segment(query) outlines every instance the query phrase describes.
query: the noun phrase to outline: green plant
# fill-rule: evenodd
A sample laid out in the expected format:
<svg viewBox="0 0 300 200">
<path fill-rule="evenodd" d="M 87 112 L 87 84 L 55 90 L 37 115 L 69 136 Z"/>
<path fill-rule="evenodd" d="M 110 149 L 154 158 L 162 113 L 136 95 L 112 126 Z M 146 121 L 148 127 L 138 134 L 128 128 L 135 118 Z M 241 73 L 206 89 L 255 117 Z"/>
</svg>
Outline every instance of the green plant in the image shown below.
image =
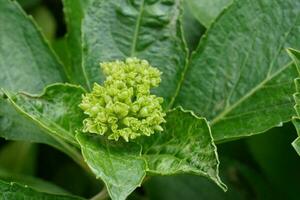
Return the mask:
<svg viewBox="0 0 300 200">
<path fill-rule="evenodd" d="M 187 173 L 206 177 L 226 192 L 227 188 L 219 176 L 219 160 L 215 143 L 222 143 L 262 133 L 292 120 L 297 130 L 299 130 L 299 112 L 298 105 L 300 54 L 296 49 L 300 49 L 299 11 L 300 3 L 296 0 L 277 0 L 220 1 L 218 8 L 210 4 L 203 6 L 200 1 L 188 0 L 189 9 L 194 13 L 205 13 L 196 17 L 207 29 L 192 54 L 185 41 L 182 26 L 183 1 L 177 0 L 63 0 L 68 33 L 64 39 L 64 48 L 54 52 L 43 36 L 32 18 L 27 16 L 17 2 L 8 0 L 0 0 L 0 85 L 1 89 L 0 108 L 0 136 L 10 140 L 20 140 L 47 144 L 63 152 L 70 157 L 89 174 L 93 174 L 104 182 L 104 189 L 93 199 L 105 199 L 109 196 L 113 199 L 125 199 L 149 177 Z M 24 196 L 33 199 L 77 199 L 77 197 L 45 194 L 16 184 L 0 182 L 0 197 L 14 199 Z M 299 153 L 300 147 L 299 138 L 292 144 Z M 249 169 L 241 165 L 242 171 L 252 173 Z"/>
</svg>

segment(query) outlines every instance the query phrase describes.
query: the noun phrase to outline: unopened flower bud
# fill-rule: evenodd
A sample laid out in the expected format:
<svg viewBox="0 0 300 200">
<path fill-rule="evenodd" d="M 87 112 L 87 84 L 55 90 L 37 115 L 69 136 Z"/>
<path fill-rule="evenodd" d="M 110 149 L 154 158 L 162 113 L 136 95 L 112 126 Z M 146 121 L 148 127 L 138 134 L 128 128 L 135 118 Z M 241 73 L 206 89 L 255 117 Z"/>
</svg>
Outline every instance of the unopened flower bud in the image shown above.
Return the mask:
<svg viewBox="0 0 300 200">
<path fill-rule="evenodd" d="M 159 86 L 161 73 L 158 69 L 151 67 L 147 60 L 140 60 L 136 58 L 127 58 L 125 62 L 121 61 L 109 62 L 101 63 L 101 67 L 107 78 L 104 82 L 103 87 L 95 82 L 92 92 L 84 95 L 81 103 L 79 106 L 88 117 L 83 122 L 83 132 L 88 132 L 102 135 L 107 134 L 109 139 L 114 140 L 118 140 L 121 136 L 127 143 L 130 139 L 134 139 L 143 135 L 149 136 L 157 131 L 163 131 L 161 124 L 165 122 L 164 118 L 165 114 L 161 106 L 163 98 L 150 94 L 150 88 Z"/>
</svg>

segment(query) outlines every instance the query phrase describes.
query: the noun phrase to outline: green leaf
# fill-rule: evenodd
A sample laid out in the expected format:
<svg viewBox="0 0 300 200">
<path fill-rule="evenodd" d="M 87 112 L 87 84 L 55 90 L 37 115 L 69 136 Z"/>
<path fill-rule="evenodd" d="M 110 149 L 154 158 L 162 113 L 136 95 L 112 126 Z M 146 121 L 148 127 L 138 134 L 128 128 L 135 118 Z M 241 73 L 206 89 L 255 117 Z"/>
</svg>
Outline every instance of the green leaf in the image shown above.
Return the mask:
<svg viewBox="0 0 300 200">
<path fill-rule="evenodd" d="M 299 12 L 300 6 L 299 1 L 289 0 L 272 1 L 262 0 L 248 0 L 244 1 L 235 1 L 213 24 L 202 39 L 186 70 L 185 77 L 175 104 L 194 111 L 199 115 L 209 119 L 215 141 L 219 142 L 261 133 L 275 126 L 281 126 L 283 122 L 289 121 L 295 113 L 293 109 L 293 95 L 295 88 L 293 81 L 298 75 L 295 65 L 289 63 L 289 58 L 284 50 L 285 46 L 300 47 L 299 32 L 297 28 L 300 24 Z"/>
<path fill-rule="evenodd" d="M 116 199 L 120 200 L 124 199 L 137 187 L 141 185 L 142 181 L 146 174 L 146 165 L 145 161 L 141 156 L 141 148 L 139 145 L 132 143 L 128 143 L 117 141 L 118 142 L 107 141 L 104 137 L 98 136 L 94 136 L 84 133 L 77 134 L 77 139 L 81 146 L 83 156 L 90 167 L 96 176 L 101 178 L 105 183 L 109 194 L 112 199 Z"/>
<path fill-rule="evenodd" d="M 82 60 L 82 52 L 81 31 L 81 27 L 83 16 L 89 0 L 62 0 L 64 8 L 63 11 L 64 11 L 67 28 L 66 43 L 68 48 L 66 53 L 70 63 L 68 66 L 68 73 L 70 76 L 72 82 L 80 84 L 86 87 L 86 82 L 83 75 Z"/>
<path fill-rule="evenodd" d="M 71 65 L 70 56 L 69 56 L 67 39 L 65 38 L 58 38 L 60 39 L 56 39 L 51 43 L 52 47 L 57 55 L 58 55 L 60 59 L 66 67 L 67 70 L 70 71 L 71 71 L 70 67 Z M 67 73 L 70 74 L 70 72 Z"/>
<path fill-rule="evenodd" d="M 159 1 L 141 0 L 126 1 L 122 0 L 115 0 L 97 1 L 92 2 L 88 8 L 83 24 L 83 65 L 86 77 L 89 87 L 95 82 L 103 81 L 104 77 L 99 67 L 100 62 L 118 59 L 123 59 L 127 57 L 136 57 L 148 60 L 152 66 L 159 68 L 163 72 L 160 87 L 155 89 L 155 93 L 165 98 L 165 106 L 169 105 L 174 95 L 181 77 L 181 71 L 183 70 L 186 60 L 186 48 L 182 39 L 181 26 L 179 19 L 181 14 L 180 1 L 176 0 Z"/>
<path fill-rule="evenodd" d="M 3 73 L 0 73 L 0 87 L 12 91 L 40 92 L 47 84 L 64 81 L 65 77 L 62 64 L 58 62 L 56 57 L 45 41 L 32 19 L 33 18 L 28 17 L 15 1 L 5 0 L 0 0 L 0 21 L 1 25 L 0 34 L 0 61 L 0 69 Z"/>
<path fill-rule="evenodd" d="M 216 147 L 213 143 L 209 127 L 205 119 L 196 117 L 196 116 L 179 108 L 172 111 L 168 112 L 166 119 L 167 123 L 164 128 L 165 132 L 156 134 L 150 137 L 145 137 L 137 141 L 141 146 L 134 143 L 126 143 L 122 141 L 113 142 L 107 140 L 103 137 L 90 135 L 81 133 L 76 136 L 82 148 L 82 152 L 88 164 L 94 173 L 106 183 L 110 196 L 114 199 L 125 199 L 134 189 L 140 185 L 146 172 L 150 175 L 171 175 L 179 173 L 191 173 L 209 178 L 226 191 L 226 187 L 221 181 L 218 175 L 218 167 L 219 163 L 216 151 Z"/>
<path fill-rule="evenodd" d="M 5 0 L 0 0 L 0 61 L 0 69 L 3 73 L 0 73 L 0 87 L 12 92 L 25 91 L 33 93 L 40 92 L 47 84 L 64 81 L 65 77 L 63 67 L 59 62 L 54 54 L 37 28 L 31 17 L 28 17 L 15 1 Z M 56 147 L 62 149 L 56 140 L 46 134 L 40 128 L 33 124 L 31 120 L 18 113 L 5 98 L 4 100 L 0 93 L 0 136 L 12 140 L 22 140 L 45 143 Z"/>
<path fill-rule="evenodd" d="M 141 142 L 143 149 L 142 153 L 147 162 L 148 167 L 148 171 L 152 174 L 165 175 L 169 175 L 181 173 L 190 173 L 207 177 L 211 179 L 224 190 L 226 190 L 226 186 L 221 181 L 218 174 L 218 169 L 219 163 L 216 148 L 213 142 L 209 126 L 206 120 L 198 117 L 191 112 L 185 111 L 181 108 L 178 108 L 167 113 L 166 122 L 163 133 L 158 133 L 150 137 L 144 138 Z"/>
<path fill-rule="evenodd" d="M 24 93 L 20 93 L 13 95 L 6 91 L 5 93 L 7 96 L 10 102 L 19 113 L 25 116 L 41 130 L 52 136 L 59 145 L 59 148 L 69 155 L 71 158 L 85 169 L 87 167 L 83 161 L 81 156 L 74 147 L 69 144 L 70 143 L 76 146 L 79 146 L 75 138 L 76 131 L 81 129 L 84 117 L 82 112 L 78 106 L 81 101 L 81 97 L 85 90 L 81 87 L 68 84 L 62 84 L 58 83 L 46 87 L 44 91 L 41 95 L 32 95 Z"/>
<path fill-rule="evenodd" d="M 63 150 L 60 144 L 54 138 L 49 135 L 40 127 L 32 123 L 32 120 L 16 111 L 13 107 L 8 101 L 7 99 L 0 99 L 0 136 L 8 140 L 22 140 L 26 141 L 33 142 L 48 144 L 57 148 L 58 149 Z"/>
<path fill-rule="evenodd" d="M 46 87 L 41 95 L 32 95 L 24 93 L 19 93 L 16 95 L 11 95 L 7 92 L 5 92 L 9 99 L 13 105 L 19 112 L 28 116 L 34 122 L 39 125 L 55 137 L 59 137 L 64 139 L 76 145 L 77 143 L 75 139 L 75 132 L 81 129 L 84 117 L 82 111 L 78 106 L 81 101 L 81 97 L 86 91 L 81 87 L 68 84 L 58 84 L 60 83 Z"/>
<path fill-rule="evenodd" d="M 230 5 L 233 1 L 234 0 L 186 0 L 187 3 L 192 13 L 199 22 L 203 24 L 207 29 L 211 24 L 217 17 L 221 12 L 223 9 Z"/>
<path fill-rule="evenodd" d="M 12 183 L 8 183 L 1 181 L 0 182 L 0 199 L 11 200 L 25 200 L 23 199 L 38 200 L 42 199 L 45 200 L 79 200 L 83 198 L 81 198 L 73 196 L 57 195 L 40 192 L 34 190 L 25 185 L 25 186 L 16 183 L 10 182 Z"/>
</svg>

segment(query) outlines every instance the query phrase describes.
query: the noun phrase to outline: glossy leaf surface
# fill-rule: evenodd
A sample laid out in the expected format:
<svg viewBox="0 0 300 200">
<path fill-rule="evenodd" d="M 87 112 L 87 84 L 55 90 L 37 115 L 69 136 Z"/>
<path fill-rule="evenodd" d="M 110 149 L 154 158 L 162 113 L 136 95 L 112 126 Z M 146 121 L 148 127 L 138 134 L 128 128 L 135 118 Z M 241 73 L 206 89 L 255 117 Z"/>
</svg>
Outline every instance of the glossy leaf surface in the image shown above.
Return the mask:
<svg viewBox="0 0 300 200">
<path fill-rule="evenodd" d="M 205 117 L 210 121 L 213 135 L 217 142 L 229 140 L 264 132 L 272 127 L 279 126 L 284 122 L 289 121 L 295 113 L 293 109 L 293 100 L 292 96 L 295 90 L 293 79 L 299 76 L 294 65 L 289 63 L 290 59 L 285 51 L 285 47 L 300 47 L 299 32 L 300 19 L 299 14 L 300 2 L 292 0 L 269 1 L 265 0 L 248 0 L 246 1 L 235 1 L 213 24 L 202 39 L 188 66 L 182 86 L 175 103 L 193 111 L 199 115 Z"/>
</svg>

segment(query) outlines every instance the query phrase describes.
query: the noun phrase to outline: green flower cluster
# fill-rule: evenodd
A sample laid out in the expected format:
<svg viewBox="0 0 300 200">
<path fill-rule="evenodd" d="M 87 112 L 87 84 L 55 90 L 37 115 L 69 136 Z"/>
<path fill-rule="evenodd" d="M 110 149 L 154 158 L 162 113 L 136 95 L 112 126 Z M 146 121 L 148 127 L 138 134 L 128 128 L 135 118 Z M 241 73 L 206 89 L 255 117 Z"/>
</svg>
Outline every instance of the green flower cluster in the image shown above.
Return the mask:
<svg viewBox="0 0 300 200">
<path fill-rule="evenodd" d="M 161 105 L 163 101 L 163 98 L 150 94 L 150 89 L 159 85 L 161 72 L 157 69 L 152 67 L 146 60 L 140 60 L 136 58 L 128 58 L 124 61 L 126 62 L 120 61 L 100 63 L 101 67 L 106 77 L 103 87 L 95 82 L 92 92 L 84 95 L 82 102 L 79 106 L 88 116 L 83 122 L 84 126 L 83 131 L 102 135 L 104 134 L 108 134 L 108 139 L 117 140 L 121 137 L 123 137 L 125 141 L 144 135 L 149 136 L 156 131 L 163 131 L 161 124 L 165 122 L 164 118 L 165 114 L 162 109 Z"/>
</svg>

